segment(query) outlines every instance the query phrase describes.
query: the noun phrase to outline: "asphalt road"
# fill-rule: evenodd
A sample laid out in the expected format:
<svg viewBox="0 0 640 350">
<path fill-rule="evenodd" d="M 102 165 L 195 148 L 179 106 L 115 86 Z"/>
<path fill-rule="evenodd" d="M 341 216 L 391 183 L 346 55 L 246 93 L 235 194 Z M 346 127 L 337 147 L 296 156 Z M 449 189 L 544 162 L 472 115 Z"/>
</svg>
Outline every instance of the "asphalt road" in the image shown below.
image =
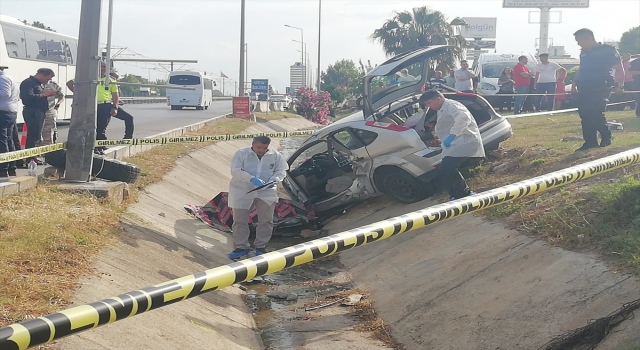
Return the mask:
<svg viewBox="0 0 640 350">
<path fill-rule="evenodd" d="M 185 109 L 172 111 L 168 105 L 162 103 L 126 105 L 123 108 L 133 116 L 135 127 L 134 138 L 141 138 L 151 136 L 155 134 L 176 128 L 188 125 L 229 113 L 233 110 L 231 101 L 214 101 L 208 110 Z M 109 139 L 121 139 L 124 135 L 124 122 L 113 117 L 106 132 Z M 66 142 L 69 126 L 65 124 L 58 124 L 58 133 L 59 137 L 57 142 Z"/>
</svg>

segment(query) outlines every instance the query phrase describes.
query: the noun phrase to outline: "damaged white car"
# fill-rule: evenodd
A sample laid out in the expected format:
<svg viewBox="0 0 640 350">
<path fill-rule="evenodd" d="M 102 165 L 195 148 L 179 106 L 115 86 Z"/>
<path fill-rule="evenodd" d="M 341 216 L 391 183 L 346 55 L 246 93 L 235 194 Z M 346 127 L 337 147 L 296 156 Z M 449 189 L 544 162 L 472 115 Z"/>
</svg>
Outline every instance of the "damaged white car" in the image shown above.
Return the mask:
<svg viewBox="0 0 640 350">
<path fill-rule="evenodd" d="M 437 60 L 438 56 L 448 50 L 448 46 L 433 46 L 414 50 L 395 56 L 371 71 L 364 78 L 365 93 L 363 111 L 343 119 L 324 128 L 307 140 L 288 160 L 290 170 L 283 184 L 292 199 L 307 204 L 313 204 L 318 213 L 384 193 L 403 203 L 413 203 L 424 199 L 433 194 L 435 190 L 431 182 L 435 170 L 441 162 L 441 146 L 430 129 L 435 123 L 436 111 L 428 110 L 419 111 L 416 106 L 419 97 L 424 91 L 429 70 L 429 63 Z M 445 93 L 446 97 L 464 103 L 475 118 L 479 126 L 484 145 L 487 150 L 497 149 L 500 142 L 512 137 L 512 128 L 508 121 L 497 113 L 485 99 L 474 94 L 462 93 Z"/>
</svg>

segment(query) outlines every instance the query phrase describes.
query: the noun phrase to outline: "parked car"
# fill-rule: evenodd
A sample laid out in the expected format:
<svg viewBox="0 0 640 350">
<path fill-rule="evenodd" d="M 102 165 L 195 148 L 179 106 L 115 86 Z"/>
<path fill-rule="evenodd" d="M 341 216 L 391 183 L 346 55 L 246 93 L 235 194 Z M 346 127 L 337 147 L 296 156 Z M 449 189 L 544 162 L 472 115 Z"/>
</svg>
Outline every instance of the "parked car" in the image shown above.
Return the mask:
<svg viewBox="0 0 640 350">
<path fill-rule="evenodd" d="M 442 150 L 438 142 L 428 130 L 428 126 L 435 124 L 436 110 L 417 111 L 416 105 L 426 83 L 429 62 L 448 50 L 449 46 L 432 46 L 414 50 L 395 56 L 366 74 L 364 81 L 363 111 L 354 114 L 325 127 L 305 141 L 301 147 L 288 159 L 290 170 L 282 185 L 293 199 L 306 204 L 313 203 L 318 213 L 377 195 L 386 194 L 403 203 L 413 203 L 424 199 L 433 194 L 435 189 L 431 181 L 442 158 Z M 497 149 L 500 143 L 513 135 L 510 123 L 495 111 L 485 99 L 477 95 L 468 93 L 446 93 L 446 97 L 463 103 L 474 116 L 479 126 L 485 148 L 489 150 Z M 407 69 L 413 80 L 398 82 L 396 72 Z"/>
<path fill-rule="evenodd" d="M 284 109 L 288 109 L 291 107 L 292 101 L 291 97 L 290 97 L 286 95 L 271 95 L 269 98 L 269 102 L 280 102 L 284 104 Z"/>
</svg>

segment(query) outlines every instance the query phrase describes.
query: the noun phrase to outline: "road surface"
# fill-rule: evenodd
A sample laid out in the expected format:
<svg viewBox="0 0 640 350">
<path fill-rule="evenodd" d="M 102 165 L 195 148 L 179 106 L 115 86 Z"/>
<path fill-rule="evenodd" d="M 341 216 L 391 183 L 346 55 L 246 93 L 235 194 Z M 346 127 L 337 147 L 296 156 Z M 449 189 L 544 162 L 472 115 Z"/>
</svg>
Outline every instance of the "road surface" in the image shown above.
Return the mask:
<svg viewBox="0 0 640 350">
<path fill-rule="evenodd" d="M 162 103 L 148 104 L 139 104 L 125 105 L 124 109 L 128 112 L 133 115 L 135 125 L 134 138 L 141 138 L 150 136 L 161 132 L 188 125 L 229 113 L 233 110 L 231 101 L 214 101 L 208 110 L 198 110 L 192 109 L 176 110 L 172 111 L 168 105 Z M 109 139 L 121 139 L 124 134 L 124 122 L 113 117 L 106 132 Z M 69 125 L 58 125 L 58 142 L 63 142 L 67 141 Z"/>
</svg>

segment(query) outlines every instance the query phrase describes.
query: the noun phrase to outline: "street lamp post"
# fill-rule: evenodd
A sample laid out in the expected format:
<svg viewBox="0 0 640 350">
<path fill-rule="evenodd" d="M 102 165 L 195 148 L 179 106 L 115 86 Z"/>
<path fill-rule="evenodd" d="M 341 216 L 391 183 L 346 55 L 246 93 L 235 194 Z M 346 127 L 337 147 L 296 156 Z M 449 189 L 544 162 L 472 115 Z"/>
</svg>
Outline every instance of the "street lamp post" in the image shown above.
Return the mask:
<svg viewBox="0 0 640 350">
<path fill-rule="evenodd" d="M 305 68 L 304 69 L 304 81 L 303 85 L 307 87 L 309 87 L 308 63 L 309 63 L 307 47 L 306 49 L 306 43 L 302 43 L 304 49 L 301 51 L 302 50 L 297 50 L 297 51 L 302 53 L 303 57 L 302 64 Z M 294 39 L 291 40 L 295 42 L 301 42 Z"/>
<path fill-rule="evenodd" d="M 305 58 L 304 51 L 305 53 L 304 46 L 304 42 L 303 29 L 301 28 L 285 24 L 285 26 L 290 28 L 297 29 L 301 31 L 301 42 L 300 40 L 302 53 L 301 58 L 301 63 L 305 68 L 304 74 L 303 75 L 303 79 L 306 80 L 306 71 Z M 307 81 L 303 82 L 303 86 L 306 86 L 306 82 Z"/>
<path fill-rule="evenodd" d="M 245 70 L 245 0 L 241 0 L 241 22 L 240 45 L 240 60 L 239 71 L 240 91 L 238 91 L 238 96 L 242 97 L 245 96 L 244 92 Z"/>
</svg>

